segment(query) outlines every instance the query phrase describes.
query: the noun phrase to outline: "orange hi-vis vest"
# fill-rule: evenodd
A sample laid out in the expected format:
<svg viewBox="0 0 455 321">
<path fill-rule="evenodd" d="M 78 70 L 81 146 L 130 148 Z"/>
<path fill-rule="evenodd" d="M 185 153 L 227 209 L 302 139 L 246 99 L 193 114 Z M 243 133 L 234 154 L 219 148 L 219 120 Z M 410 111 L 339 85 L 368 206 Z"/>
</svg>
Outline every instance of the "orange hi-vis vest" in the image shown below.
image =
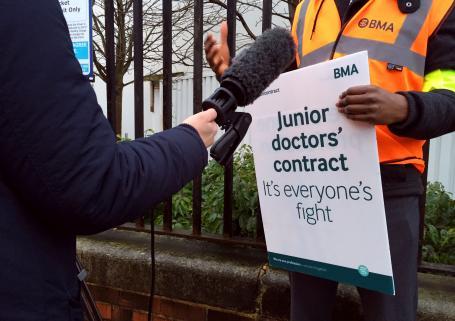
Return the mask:
<svg viewBox="0 0 455 321">
<path fill-rule="evenodd" d="M 404 91 L 421 91 L 424 85 L 425 67 L 428 40 L 437 30 L 454 4 L 454 0 L 422 0 L 419 8 L 413 13 L 402 13 L 399 8 L 397 0 L 370 0 L 348 21 L 342 25 L 336 5 L 334 0 L 304 0 L 297 6 L 292 32 L 297 45 L 297 66 L 302 67 L 364 50 L 368 50 L 371 83 L 391 92 Z M 379 158 L 381 163 L 400 164 L 412 164 L 423 173 L 424 165 L 422 148 L 425 141 L 397 136 L 390 132 L 387 126 L 380 125 L 376 127 Z M 413 2 L 406 2 L 408 6 Z"/>
</svg>

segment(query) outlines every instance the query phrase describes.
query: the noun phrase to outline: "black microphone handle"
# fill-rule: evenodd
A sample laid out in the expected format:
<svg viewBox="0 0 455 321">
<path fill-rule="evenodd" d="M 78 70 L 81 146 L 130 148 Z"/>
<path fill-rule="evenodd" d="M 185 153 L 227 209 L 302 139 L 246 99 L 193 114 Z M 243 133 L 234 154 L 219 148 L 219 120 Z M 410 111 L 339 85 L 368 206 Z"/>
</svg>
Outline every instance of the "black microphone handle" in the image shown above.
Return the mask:
<svg viewBox="0 0 455 321">
<path fill-rule="evenodd" d="M 217 117 L 214 121 L 223 129 L 230 126 L 230 115 L 236 110 L 237 106 L 237 102 L 236 98 L 230 91 L 223 87 L 219 87 L 211 96 L 204 100 L 202 104 L 202 108 L 204 111 L 213 108 L 217 113 Z"/>
</svg>

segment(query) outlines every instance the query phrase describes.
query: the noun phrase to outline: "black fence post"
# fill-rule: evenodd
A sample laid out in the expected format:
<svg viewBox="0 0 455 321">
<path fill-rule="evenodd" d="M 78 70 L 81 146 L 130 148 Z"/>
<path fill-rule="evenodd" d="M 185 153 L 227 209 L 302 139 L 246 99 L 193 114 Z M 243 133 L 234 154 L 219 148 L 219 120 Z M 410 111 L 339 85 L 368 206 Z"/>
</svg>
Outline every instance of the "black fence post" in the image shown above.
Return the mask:
<svg viewBox="0 0 455 321">
<path fill-rule="evenodd" d="M 134 54 L 134 102 L 135 124 L 135 138 L 140 138 L 144 136 L 144 92 L 143 88 L 144 84 L 143 67 L 143 17 L 143 0 L 134 0 L 133 4 L 134 22 L 133 28 Z"/>
<path fill-rule="evenodd" d="M 202 93 L 203 49 L 203 0 L 194 0 L 194 55 L 193 78 L 193 113 L 197 113 L 201 111 L 202 97 Z M 202 177 L 198 176 L 193 181 L 193 235 L 200 235 L 202 222 L 201 223 L 202 201 Z"/>
<path fill-rule="evenodd" d="M 140 138 L 144 136 L 144 92 L 143 88 L 144 84 L 143 67 L 143 0 L 134 0 L 133 5 L 133 31 L 134 53 L 134 104 L 135 126 L 135 139 Z M 137 228 L 144 228 L 144 218 L 140 218 L 135 221 Z"/>
<path fill-rule="evenodd" d="M 271 28 L 272 24 L 272 0 L 263 0 L 262 24 L 262 32 L 263 32 Z M 260 208 L 260 204 L 259 207 L 256 212 L 256 241 L 260 241 L 264 240 L 265 236 L 264 233 L 262 217 Z M 259 205 L 259 200 L 258 203 Z"/>
<path fill-rule="evenodd" d="M 272 0 L 263 0 L 263 4 L 262 21 L 262 32 L 264 32 L 266 30 L 271 28 L 272 22 Z"/>
<path fill-rule="evenodd" d="M 224 203 L 223 226 L 223 233 L 225 236 L 232 237 L 233 233 L 232 210 L 233 206 L 233 161 L 231 160 L 225 165 L 224 178 Z M 228 0 L 227 5 L 227 12 L 228 34 L 228 43 L 230 51 L 230 56 L 233 57 L 235 56 L 236 48 L 236 8 L 237 0 Z"/>
<path fill-rule="evenodd" d="M 114 132 L 118 134 L 118 128 L 116 128 L 117 121 L 116 110 L 116 99 L 115 60 L 115 37 L 114 14 L 114 5 L 113 0 L 105 0 L 104 4 L 105 6 L 105 28 L 106 48 L 105 52 L 107 81 L 106 83 L 107 101 L 107 117 L 109 121 Z"/>
<path fill-rule="evenodd" d="M 172 1 L 166 0 L 162 0 L 163 14 L 163 128 L 164 130 L 172 128 Z M 164 230 L 169 232 L 172 231 L 172 196 L 164 203 L 164 215 L 163 226 Z"/>
</svg>

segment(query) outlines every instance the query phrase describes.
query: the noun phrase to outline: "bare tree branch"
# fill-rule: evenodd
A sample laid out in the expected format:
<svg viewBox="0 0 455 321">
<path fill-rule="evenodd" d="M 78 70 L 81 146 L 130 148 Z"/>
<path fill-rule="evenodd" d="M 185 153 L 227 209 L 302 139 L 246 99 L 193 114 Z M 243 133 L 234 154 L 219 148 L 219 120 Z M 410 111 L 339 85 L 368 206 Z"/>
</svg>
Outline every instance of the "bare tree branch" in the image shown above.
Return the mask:
<svg viewBox="0 0 455 321">
<path fill-rule="evenodd" d="M 115 73 L 115 79 L 117 96 L 116 109 L 120 111 L 116 116 L 121 117 L 121 98 L 124 87 L 135 82 L 130 79 L 124 80 L 130 71 L 134 62 L 133 11 L 133 0 L 114 0 L 114 9 Z M 159 75 L 163 69 L 162 0 L 144 0 L 143 7 L 143 42 L 144 73 L 151 75 Z M 172 30 L 173 51 L 172 60 L 174 65 L 181 69 L 193 66 L 194 22 L 194 0 L 181 0 L 173 3 L 172 12 L 173 23 Z M 105 13 L 104 0 L 93 0 L 93 39 L 95 74 L 103 81 L 107 82 L 106 60 Z M 245 31 L 237 34 L 238 49 L 246 45 L 256 38 L 251 25 L 249 25 L 246 18 L 248 14 L 262 11 L 259 0 L 239 0 L 236 12 L 236 17 Z M 203 27 L 205 32 L 213 30 L 225 19 L 226 7 L 226 0 L 204 0 Z M 290 21 L 299 0 L 274 0 L 272 11 L 274 17 Z M 283 2 L 289 9 L 289 14 L 283 7 Z M 257 18 L 256 25 L 260 22 Z"/>
<path fill-rule="evenodd" d="M 236 11 L 236 15 L 239 20 L 249 36 L 254 40 L 256 39 L 256 35 L 252 32 L 250 28 L 246 22 L 242 14 L 237 10 Z M 227 5 L 219 0 L 210 0 L 207 2 L 212 3 L 218 5 L 226 9 L 227 9 Z"/>
</svg>

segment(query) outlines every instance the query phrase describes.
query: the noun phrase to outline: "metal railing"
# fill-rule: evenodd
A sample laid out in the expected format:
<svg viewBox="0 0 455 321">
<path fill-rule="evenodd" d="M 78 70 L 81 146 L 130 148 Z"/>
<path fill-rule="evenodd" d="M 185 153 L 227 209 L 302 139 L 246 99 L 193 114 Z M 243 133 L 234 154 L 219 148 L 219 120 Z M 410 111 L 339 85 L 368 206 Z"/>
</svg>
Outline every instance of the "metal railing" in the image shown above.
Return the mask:
<svg viewBox="0 0 455 321">
<path fill-rule="evenodd" d="M 264 247 L 264 241 L 261 216 L 259 210 L 257 214 L 257 221 L 258 231 L 255 239 L 251 239 L 235 237 L 233 230 L 233 206 L 233 164 L 231 160 L 224 168 L 224 194 L 223 231 L 222 235 L 211 235 L 202 232 L 202 177 L 198 176 L 193 180 L 192 231 L 177 231 L 173 229 L 172 221 L 172 197 L 165 201 L 164 206 L 163 225 L 154 230 L 158 234 L 167 234 L 232 243 L 238 243 Z M 133 31 L 134 43 L 134 98 L 135 138 L 143 137 L 144 129 L 144 120 L 143 107 L 144 103 L 143 80 L 143 31 L 142 0 L 134 0 L 133 6 L 134 27 Z M 172 1 L 162 0 L 162 6 L 163 22 L 162 26 L 163 62 L 163 130 L 172 128 L 172 7 Z M 115 72 L 115 45 L 114 6 L 112 0 L 105 0 L 106 55 L 107 85 L 107 115 L 111 124 L 115 124 L 116 111 Z M 194 9 L 193 88 L 193 113 L 201 112 L 202 96 L 203 64 L 203 16 L 204 0 L 194 0 Z M 229 31 L 228 40 L 231 56 L 235 56 L 236 40 L 236 26 L 237 0 L 228 0 L 226 4 L 227 18 Z M 270 29 L 272 22 L 272 0 L 263 0 L 262 30 Z M 126 224 L 121 228 L 144 231 L 149 230 L 142 219 L 133 224 Z"/>
</svg>

